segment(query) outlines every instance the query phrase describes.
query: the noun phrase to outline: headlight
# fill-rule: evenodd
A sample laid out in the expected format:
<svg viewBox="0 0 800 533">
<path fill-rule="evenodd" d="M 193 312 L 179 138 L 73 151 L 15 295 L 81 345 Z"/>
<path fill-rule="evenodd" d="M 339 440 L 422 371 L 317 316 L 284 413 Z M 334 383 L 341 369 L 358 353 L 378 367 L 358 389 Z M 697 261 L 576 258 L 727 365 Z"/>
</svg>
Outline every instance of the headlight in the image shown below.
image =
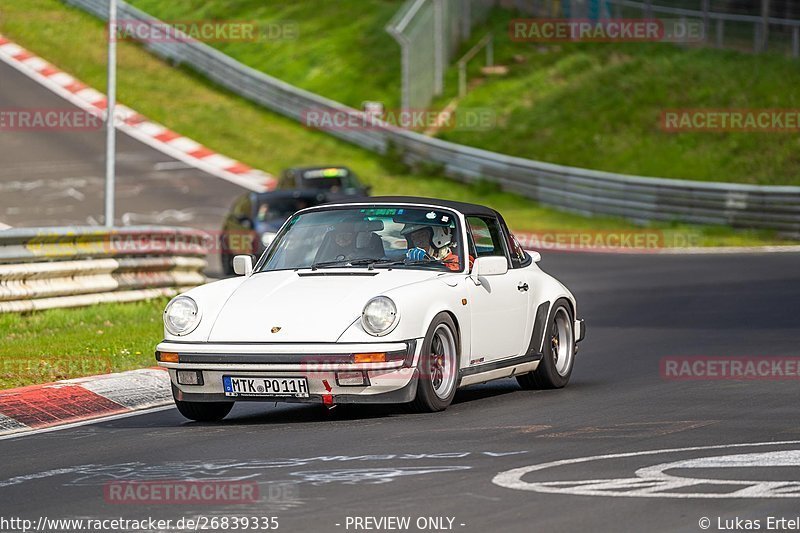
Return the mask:
<svg viewBox="0 0 800 533">
<path fill-rule="evenodd" d="M 188 334 L 196 328 L 200 320 L 200 315 L 198 307 L 195 301 L 191 298 L 187 296 L 179 296 L 170 301 L 164 312 L 164 323 L 167 331 L 174 335 L 180 336 Z"/>
<path fill-rule="evenodd" d="M 370 300 L 365 306 L 362 313 L 362 324 L 365 330 L 371 335 L 380 336 L 390 333 L 396 326 L 399 321 L 399 317 L 396 306 L 390 298 L 384 296 L 380 296 Z"/>
<path fill-rule="evenodd" d="M 274 240 L 277 234 L 276 233 L 266 232 L 268 233 L 263 233 L 261 237 L 261 242 L 264 248 L 268 248 Z"/>
</svg>

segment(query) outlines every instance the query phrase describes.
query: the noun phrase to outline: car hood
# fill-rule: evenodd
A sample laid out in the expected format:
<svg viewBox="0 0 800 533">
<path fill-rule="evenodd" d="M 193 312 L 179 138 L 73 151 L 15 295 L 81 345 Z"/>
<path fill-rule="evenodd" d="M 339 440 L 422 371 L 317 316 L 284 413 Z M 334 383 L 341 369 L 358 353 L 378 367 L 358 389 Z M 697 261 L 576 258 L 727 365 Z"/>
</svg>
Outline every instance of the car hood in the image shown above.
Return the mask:
<svg viewBox="0 0 800 533">
<path fill-rule="evenodd" d="M 360 315 L 364 306 L 369 299 L 399 287 L 434 279 L 442 275 L 440 271 L 406 270 L 395 269 L 391 271 L 380 269 L 370 271 L 363 269 L 322 269 L 315 271 L 280 271 L 257 273 L 238 286 L 218 312 L 208 338 L 208 342 L 299 342 L 303 343 L 322 342 L 335 342 Z"/>
</svg>

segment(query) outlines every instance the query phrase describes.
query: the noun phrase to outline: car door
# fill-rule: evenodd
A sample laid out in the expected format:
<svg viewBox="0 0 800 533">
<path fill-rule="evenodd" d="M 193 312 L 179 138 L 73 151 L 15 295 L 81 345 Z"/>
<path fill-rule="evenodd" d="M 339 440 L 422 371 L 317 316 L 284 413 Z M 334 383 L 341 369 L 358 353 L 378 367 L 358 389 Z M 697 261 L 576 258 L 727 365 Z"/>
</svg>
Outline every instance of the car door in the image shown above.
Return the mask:
<svg viewBox="0 0 800 533">
<path fill-rule="evenodd" d="M 479 286 L 472 282 L 467 283 L 468 298 L 471 315 L 471 355 L 470 360 L 488 363 L 520 355 L 526 351 L 528 345 L 524 342 L 528 316 L 529 301 L 528 296 L 529 289 L 520 269 L 509 268 L 506 274 L 482 277 Z M 500 223 L 496 217 L 468 216 L 466 220 L 470 237 L 470 254 L 477 258 L 491 256 L 504 256 L 511 267 L 507 245 Z"/>
</svg>

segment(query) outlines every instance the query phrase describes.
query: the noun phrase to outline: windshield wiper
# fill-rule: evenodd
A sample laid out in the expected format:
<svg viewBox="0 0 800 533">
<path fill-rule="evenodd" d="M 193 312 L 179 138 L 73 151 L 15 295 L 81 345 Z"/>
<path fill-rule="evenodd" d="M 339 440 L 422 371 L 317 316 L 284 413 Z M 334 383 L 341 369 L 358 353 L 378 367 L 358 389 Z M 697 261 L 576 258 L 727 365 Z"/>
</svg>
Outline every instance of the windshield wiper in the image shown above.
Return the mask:
<svg viewBox="0 0 800 533">
<path fill-rule="evenodd" d="M 448 263 L 438 259 L 429 258 L 412 260 L 407 258 L 396 260 L 368 258 L 360 258 L 362 259 L 344 260 L 339 260 L 319 262 L 312 264 L 311 270 L 315 270 L 319 268 L 342 267 L 355 266 L 367 266 L 371 269 L 378 267 L 404 266 L 413 265 L 436 266 L 442 266 Z"/>
<path fill-rule="evenodd" d="M 381 259 L 369 258 L 360 258 L 362 259 L 344 260 L 337 260 L 312 263 L 311 270 L 315 270 L 319 268 L 325 268 L 341 266 L 343 267 L 354 266 L 368 266 L 371 268 L 376 263 L 385 261 Z"/>
<path fill-rule="evenodd" d="M 430 258 L 413 260 L 405 258 L 400 260 L 385 260 L 374 263 L 372 266 L 406 266 L 413 265 L 436 266 L 441 266 L 445 264 L 442 260 L 434 259 Z"/>
</svg>

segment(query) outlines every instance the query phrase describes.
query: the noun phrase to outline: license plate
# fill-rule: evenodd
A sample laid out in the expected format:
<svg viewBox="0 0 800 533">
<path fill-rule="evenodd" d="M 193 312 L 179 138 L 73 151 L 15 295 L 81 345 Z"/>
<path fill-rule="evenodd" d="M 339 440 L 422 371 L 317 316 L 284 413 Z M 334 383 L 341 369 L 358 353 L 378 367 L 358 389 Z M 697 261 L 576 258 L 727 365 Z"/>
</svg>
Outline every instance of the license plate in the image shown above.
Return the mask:
<svg viewBox="0 0 800 533">
<path fill-rule="evenodd" d="M 307 379 L 304 377 L 247 377 L 223 376 L 223 380 L 225 395 L 234 397 L 239 396 L 259 396 L 282 397 L 292 397 L 305 398 L 309 397 Z"/>
</svg>

